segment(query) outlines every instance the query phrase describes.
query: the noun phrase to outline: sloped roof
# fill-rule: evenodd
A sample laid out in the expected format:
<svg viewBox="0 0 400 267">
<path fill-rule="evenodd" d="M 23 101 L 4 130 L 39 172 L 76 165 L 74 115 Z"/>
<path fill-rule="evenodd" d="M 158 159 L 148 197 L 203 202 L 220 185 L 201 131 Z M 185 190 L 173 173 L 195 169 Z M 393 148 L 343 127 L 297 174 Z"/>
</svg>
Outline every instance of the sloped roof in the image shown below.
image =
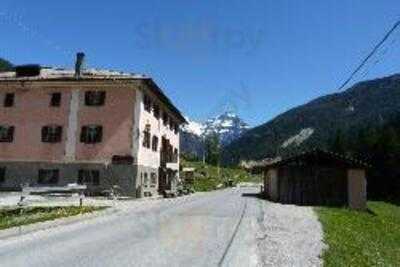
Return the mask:
<svg viewBox="0 0 400 267">
<path fill-rule="evenodd" d="M 179 110 L 163 92 L 160 87 L 156 84 L 152 78 L 142 74 L 128 73 L 110 70 L 90 69 L 85 70 L 79 78 L 75 77 L 75 70 L 46 67 L 41 67 L 40 75 L 31 77 L 17 77 L 15 72 L 4 72 L 0 73 L 0 82 L 13 82 L 36 81 L 94 81 L 105 80 L 116 81 L 143 80 L 154 94 L 172 111 L 181 123 L 186 123 L 186 120 Z"/>
<path fill-rule="evenodd" d="M 270 168 L 284 166 L 293 162 L 300 161 L 306 161 L 311 162 L 317 164 L 320 159 L 328 160 L 337 162 L 342 164 L 348 167 L 359 168 L 368 168 L 371 166 L 366 163 L 357 159 L 353 158 L 333 152 L 320 149 L 311 149 L 313 150 L 306 151 L 291 157 L 286 158 L 281 160 L 263 165 L 267 168 Z"/>
</svg>

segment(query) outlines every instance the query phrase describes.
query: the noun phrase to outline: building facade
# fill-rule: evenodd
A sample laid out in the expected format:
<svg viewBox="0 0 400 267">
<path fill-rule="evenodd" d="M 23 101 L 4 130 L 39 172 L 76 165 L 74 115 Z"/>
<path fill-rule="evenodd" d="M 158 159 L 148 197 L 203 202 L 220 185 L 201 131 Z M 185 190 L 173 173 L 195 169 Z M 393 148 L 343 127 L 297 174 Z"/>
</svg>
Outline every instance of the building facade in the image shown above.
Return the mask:
<svg viewBox="0 0 400 267">
<path fill-rule="evenodd" d="M 74 71 L 46 69 L 31 66 L 13 72 L 0 74 L 0 190 L 18 190 L 25 186 L 64 186 L 75 183 L 87 185 L 89 194 L 97 194 L 112 188 L 118 188 L 123 194 L 133 196 L 150 196 L 172 188 L 179 175 L 179 126 L 186 121 L 179 111 L 164 94 L 152 79 L 144 76 L 105 71 L 84 71 L 78 74 Z"/>
</svg>

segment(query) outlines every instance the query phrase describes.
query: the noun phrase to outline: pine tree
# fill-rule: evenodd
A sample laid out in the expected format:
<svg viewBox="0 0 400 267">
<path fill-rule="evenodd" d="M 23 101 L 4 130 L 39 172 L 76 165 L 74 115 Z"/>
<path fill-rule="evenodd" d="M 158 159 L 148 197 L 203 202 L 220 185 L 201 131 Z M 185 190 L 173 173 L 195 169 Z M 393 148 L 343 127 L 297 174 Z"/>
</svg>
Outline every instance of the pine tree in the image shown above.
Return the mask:
<svg viewBox="0 0 400 267">
<path fill-rule="evenodd" d="M 13 70 L 13 65 L 8 61 L 1 58 L 0 59 L 0 72 L 9 71 Z"/>
<path fill-rule="evenodd" d="M 217 134 L 213 134 L 208 136 L 207 136 L 205 140 L 206 160 L 207 163 L 213 165 L 218 165 L 220 161 L 220 146 L 219 137 Z"/>
<path fill-rule="evenodd" d="M 335 152 L 341 154 L 345 154 L 348 149 L 346 149 L 346 141 L 344 136 L 341 130 L 337 130 L 336 134 L 330 146 L 330 150 L 333 152 Z"/>
</svg>

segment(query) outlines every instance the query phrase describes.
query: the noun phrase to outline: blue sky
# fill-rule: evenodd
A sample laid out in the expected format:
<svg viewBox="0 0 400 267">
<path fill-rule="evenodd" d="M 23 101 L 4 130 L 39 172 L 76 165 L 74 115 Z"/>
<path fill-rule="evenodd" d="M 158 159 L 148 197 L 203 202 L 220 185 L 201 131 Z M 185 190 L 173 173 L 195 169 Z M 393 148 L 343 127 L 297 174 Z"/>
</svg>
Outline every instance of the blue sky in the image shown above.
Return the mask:
<svg viewBox="0 0 400 267">
<path fill-rule="evenodd" d="M 227 109 L 233 109 L 253 126 L 260 124 L 289 109 L 321 95 L 333 93 L 362 59 L 400 17 L 400 1 L 396 0 L 306 0 L 257 0 L 238 1 L 207 0 L 199 1 L 156 0 L 136 1 L 131 0 L 97 1 L 58 1 L 2 0 L 0 7 L 0 57 L 4 57 L 17 64 L 36 63 L 72 68 L 76 51 L 86 52 L 88 67 L 106 68 L 147 74 L 152 76 L 185 114 L 196 120 L 203 120 Z M 400 72 L 400 29 L 352 82 Z"/>
</svg>

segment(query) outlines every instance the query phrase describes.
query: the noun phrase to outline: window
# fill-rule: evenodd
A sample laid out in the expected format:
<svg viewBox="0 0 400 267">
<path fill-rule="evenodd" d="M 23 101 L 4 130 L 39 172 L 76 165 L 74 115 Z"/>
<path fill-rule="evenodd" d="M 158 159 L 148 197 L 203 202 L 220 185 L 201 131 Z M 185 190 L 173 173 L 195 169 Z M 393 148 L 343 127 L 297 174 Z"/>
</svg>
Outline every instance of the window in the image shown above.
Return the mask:
<svg viewBox="0 0 400 267">
<path fill-rule="evenodd" d="M 92 185 L 98 186 L 100 183 L 100 174 L 99 170 L 79 170 L 78 177 L 78 184 Z"/>
<path fill-rule="evenodd" d="M 151 99 L 148 95 L 144 95 L 144 109 L 149 112 L 151 112 L 151 103 L 152 105 Z"/>
<path fill-rule="evenodd" d="M 5 182 L 5 180 L 6 168 L 4 167 L 0 167 L 0 184 Z"/>
<path fill-rule="evenodd" d="M 174 121 L 171 119 L 170 118 L 169 125 L 170 130 L 173 130 L 174 128 Z"/>
<path fill-rule="evenodd" d="M 1 126 L 0 124 L 0 142 L 7 142 L 9 143 L 13 142 L 14 136 L 14 126 Z"/>
<path fill-rule="evenodd" d="M 144 173 L 144 180 L 143 180 L 144 182 L 144 186 L 147 187 L 148 187 L 149 182 L 148 173 Z"/>
<path fill-rule="evenodd" d="M 83 126 L 81 130 L 81 133 L 80 140 L 82 143 L 91 144 L 98 143 L 102 141 L 103 130 L 102 126 L 96 125 L 90 125 L 86 126 Z"/>
<path fill-rule="evenodd" d="M 57 184 L 59 179 L 59 170 L 57 169 L 41 169 L 39 170 L 38 179 L 38 184 L 50 185 L 51 184 Z"/>
<path fill-rule="evenodd" d="M 5 95 L 4 102 L 4 107 L 10 107 L 14 106 L 14 102 L 15 94 L 13 93 L 8 93 Z"/>
<path fill-rule="evenodd" d="M 174 126 L 174 133 L 177 134 L 179 133 L 179 125 L 176 123 Z"/>
<path fill-rule="evenodd" d="M 178 154 L 178 149 L 175 148 L 174 150 L 173 157 L 173 162 L 176 163 L 178 162 L 178 158 L 179 152 Z"/>
<path fill-rule="evenodd" d="M 156 173 L 152 172 L 154 173 L 151 173 L 151 184 L 157 184 L 157 177 Z"/>
<path fill-rule="evenodd" d="M 61 142 L 62 136 L 62 126 L 58 126 L 53 125 L 49 126 L 44 126 L 42 129 L 41 136 L 42 134 L 42 142 L 49 143 L 56 143 Z"/>
<path fill-rule="evenodd" d="M 148 124 L 145 129 L 143 133 L 144 134 L 143 141 L 143 146 L 147 148 L 150 148 L 151 144 L 150 145 L 151 141 L 150 125 Z"/>
<path fill-rule="evenodd" d="M 158 137 L 154 135 L 152 139 L 152 151 L 153 151 L 157 152 L 158 148 L 158 143 L 159 139 Z"/>
<path fill-rule="evenodd" d="M 159 119 L 160 117 L 160 108 L 158 104 L 154 104 L 153 107 L 153 113 L 155 118 Z"/>
<path fill-rule="evenodd" d="M 90 106 L 100 106 L 104 105 L 105 101 L 106 94 L 105 91 L 88 91 L 86 92 L 85 93 L 85 105 Z"/>
<path fill-rule="evenodd" d="M 169 118 L 167 113 L 165 112 L 163 112 L 163 119 L 162 117 L 164 126 L 167 126 L 168 124 Z"/>
<path fill-rule="evenodd" d="M 51 95 L 50 106 L 53 107 L 59 107 L 61 104 L 61 93 L 57 93 L 59 92 L 55 93 L 52 93 Z"/>
</svg>

